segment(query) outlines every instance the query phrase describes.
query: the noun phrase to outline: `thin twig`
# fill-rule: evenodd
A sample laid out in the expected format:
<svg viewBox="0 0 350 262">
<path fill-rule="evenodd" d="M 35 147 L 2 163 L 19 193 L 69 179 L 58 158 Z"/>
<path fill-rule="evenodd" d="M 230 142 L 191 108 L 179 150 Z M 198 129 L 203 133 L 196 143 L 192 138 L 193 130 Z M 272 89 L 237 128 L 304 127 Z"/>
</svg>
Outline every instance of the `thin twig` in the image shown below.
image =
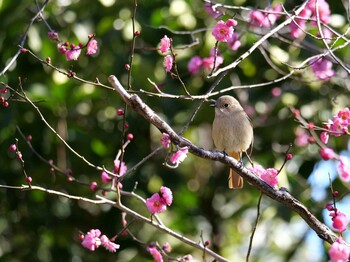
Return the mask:
<svg viewBox="0 0 350 262">
<path fill-rule="evenodd" d="M 176 77 L 179 81 L 183 89 L 187 96 L 191 97 L 191 95 L 188 91 L 185 84 L 182 80 L 179 73 L 177 66 L 176 59 L 176 54 L 175 54 L 173 49 L 171 45 L 170 48 L 171 54 L 173 58 L 173 67 L 176 74 Z"/>
<path fill-rule="evenodd" d="M 69 150 L 79 158 L 83 160 L 87 165 L 96 169 L 97 170 L 102 171 L 106 170 L 104 168 L 97 166 L 93 164 L 89 161 L 83 156 L 81 155 L 70 146 L 56 131 L 47 121 L 44 116 L 41 112 L 39 108 L 28 98 L 21 85 L 20 86 L 22 95 L 25 100 L 36 110 L 40 117 L 42 121 L 55 135 Z M 16 90 L 13 89 L 11 90 L 16 92 Z"/>
<path fill-rule="evenodd" d="M 307 4 L 307 0 L 295 11 L 294 15 L 293 15 L 283 22 L 274 28 L 268 33 L 261 38 L 248 49 L 250 50 L 247 51 L 238 58 L 232 63 L 228 65 L 227 66 L 217 70 L 217 71 L 207 77 L 214 77 L 225 71 L 227 71 L 233 69 L 241 62 L 246 58 L 258 47 L 266 40 L 286 26 L 291 23 L 295 16 L 296 16 L 304 9 L 306 4 Z"/>
<path fill-rule="evenodd" d="M 246 258 L 246 262 L 249 262 L 251 250 L 252 248 L 253 240 L 257 227 L 260 217 L 260 212 L 261 202 L 263 194 L 261 191 L 260 194 L 258 201 L 257 208 L 257 214 L 255 223 L 251 234 L 249 244 L 247 253 Z"/>
<path fill-rule="evenodd" d="M 20 44 L 20 45 L 22 48 L 25 44 L 29 30 L 38 17 L 40 17 L 46 6 L 49 0 L 46 0 L 43 4 L 40 10 L 38 10 L 38 11 L 30 21 L 22 37 Z M 0 76 L 4 75 L 7 71 L 15 62 L 18 57 L 21 53 L 21 48 L 19 48 L 19 49 L 2 71 L 0 72 Z"/>
<path fill-rule="evenodd" d="M 318 0 L 315 1 L 316 17 L 317 25 L 319 32 L 320 35 L 324 44 L 330 55 L 348 74 L 350 74 L 350 70 L 333 52 L 328 44 L 327 40 L 326 40 L 321 26 L 319 12 Z"/>
</svg>

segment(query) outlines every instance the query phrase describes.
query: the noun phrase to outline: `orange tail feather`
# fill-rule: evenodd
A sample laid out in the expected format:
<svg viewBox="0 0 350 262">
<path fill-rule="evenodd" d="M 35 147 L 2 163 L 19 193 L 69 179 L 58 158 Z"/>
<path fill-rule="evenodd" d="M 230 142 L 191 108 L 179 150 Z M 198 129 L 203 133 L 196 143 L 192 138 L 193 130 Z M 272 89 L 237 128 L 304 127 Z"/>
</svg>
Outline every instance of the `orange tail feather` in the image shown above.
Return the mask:
<svg viewBox="0 0 350 262">
<path fill-rule="evenodd" d="M 243 178 L 236 172 L 232 169 L 230 169 L 228 181 L 228 185 L 230 189 L 241 189 L 243 186 Z M 238 152 L 229 152 L 228 155 L 234 158 L 238 161 L 240 161 L 241 157 L 241 154 Z"/>
</svg>

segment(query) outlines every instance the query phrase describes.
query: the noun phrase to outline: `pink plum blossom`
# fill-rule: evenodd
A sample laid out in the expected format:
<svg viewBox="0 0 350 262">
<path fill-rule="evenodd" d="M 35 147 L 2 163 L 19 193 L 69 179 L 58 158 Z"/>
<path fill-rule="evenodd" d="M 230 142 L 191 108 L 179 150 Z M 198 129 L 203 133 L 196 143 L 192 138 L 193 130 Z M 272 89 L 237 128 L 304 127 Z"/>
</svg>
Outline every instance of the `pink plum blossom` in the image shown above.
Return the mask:
<svg viewBox="0 0 350 262">
<path fill-rule="evenodd" d="M 271 12 L 267 14 L 268 21 L 269 21 L 271 25 L 274 25 L 277 20 L 281 15 L 277 13 L 279 12 L 282 12 L 282 6 L 279 4 L 275 5 L 275 6 L 271 8 L 267 8 L 266 11 Z"/>
<path fill-rule="evenodd" d="M 304 129 L 298 128 L 295 131 L 296 136 L 295 143 L 296 145 L 300 147 L 304 147 L 308 145 L 309 144 L 309 140 L 308 142 L 310 136 L 309 135 Z"/>
<path fill-rule="evenodd" d="M 178 164 L 184 161 L 184 160 L 187 156 L 188 151 L 188 147 L 184 147 L 182 148 L 181 148 L 170 157 L 170 161 L 174 164 Z"/>
<path fill-rule="evenodd" d="M 233 27 L 237 25 L 237 21 L 236 20 L 232 18 L 233 19 L 228 19 L 225 24 L 227 25 L 225 26 L 228 26 Z"/>
<path fill-rule="evenodd" d="M 202 59 L 202 68 L 207 71 L 212 71 L 214 67 L 214 62 L 215 64 L 215 68 L 219 67 L 223 62 L 223 57 L 219 52 L 215 53 L 215 49 L 214 47 L 211 51 L 210 56 Z"/>
<path fill-rule="evenodd" d="M 270 23 L 267 17 L 263 12 L 257 10 L 255 11 L 251 11 L 248 16 L 249 16 L 250 25 L 253 27 L 263 27 L 267 28 L 270 27 Z"/>
<path fill-rule="evenodd" d="M 228 46 L 234 51 L 235 51 L 241 46 L 241 42 L 239 40 L 239 36 L 238 34 L 234 32 L 231 37 L 227 41 Z"/>
<path fill-rule="evenodd" d="M 299 17 L 301 18 L 295 18 L 294 21 L 291 22 L 289 26 L 290 27 L 291 35 L 293 38 L 297 38 L 301 37 L 306 29 L 306 24 L 308 17 L 309 19 L 312 14 L 312 12 L 310 9 L 306 8 L 300 12 Z"/>
<path fill-rule="evenodd" d="M 113 242 L 109 240 L 107 236 L 103 235 L 102 235 L 100 239 L 102 246 L 104 246 L 106 250 L 110 251 L 111 252 L 116 252 L 117 249 L 119 249 L 120 245 Z"/>
<path fill-rule="evenodd" d="M 160 193 L 156 193 L 151 196 L 150 198 L 146 199 L 146 206 L 150 213 L 153 214 L 157 213 L 161 213 L 165 211 L 167 205 L 169 206 L 171 205 L 173 200 L 172 191 L 168 188 L 164 186 L 163 185 L 160 189 Z"/>
<path fill-rule="evenodd" d="M 190 73 L 193 74 L 197 74 L 199 71 L 202 64 L 202 60 L 199 56 L 195 56 L 193 57 L 192 57 L 188 64 L 187 68 Z"/>
<path fill-rule="evenodd" d="M 233 19 L 229 19 L 225 22 L 221 20 L 219 21 L 218 21 L 216 25 L 213 29 L 212 34 L 215 38 L 217 41 L 226 42 L 231 38 L 234 30 L 233 27 L 237 25 L 237 21 Z"/>
<path fill-rule="evenodd" d="M 122 162 L 120 165 L 120 161 L 119 159 L 115 159 L 114 162 L 114 173 L 119 174 L 121 176 L 122 176 L 126 173 L 127 169 L 127 165 L 126 167 L 125 162 Z M 120 172 L 119 170 L 120 168 Z"/>
<path fill-rule="evenodd" d="M 112 180 L 111 176 L 106 172 L 104 170 L 101 174 L 101 177 L 102 183 L 106 184 L 110 182 Z"/>
<path fill-rule="evenodd" d="M 146 199 L 146 206 L 150 213 L 152 214 L 161 213 L 165 211 L 166 209 L 166 204 L 163 198 L 157 193 L 156 193 L 151 196 L 151 197 Z"/>
<path fill-rule="evenodd" d="M 300 14 L 290 24 L 291 36 L 294 38 L 298 38 L 305 32 L 306 28 L 307 19 L 311 18 L 313 20 L 319 19 L 322 23 L 328 24 L 330 21 L 330 16 L 331 14 L 328 3 L 324 0 L 318 0 L 318 17 L 316 10 L 316 0 L 310 0 Z M 328 29 L 324 29 L 323 32 L 326 41 L 329 41 L 332 36 L 332 32 Z M 316 26 L 317 22 L 312 20 L 311 25 Z"/>
<path fill-rule="evenodd" d="M 168 188 L 164 186 L 163 185 L 160 189 L 160 196 L 164 199 L 165 203 L 169 206 L 172 204 L 173 198 L 172 191 Z"/>
<path fill-rule="evenodd" d="M 324 0 L 317 0 L 318 2 L 318 12 L 319 18 L 321 22 L 327 24 L 330 22 L 330 18 L 331 12 L 329 8 L 329 4 Z M 317 18 L 316 5 L 316 0 L 310 0 L 307 5 L 306 8 L 310 9 L 313 15 L 314 20 L 315 19 Z M 316 22 L 312 22 L 315 24 L 316 26 Z"/>
<path fill-rule="evenodd" d="M 333 228 L 340 232 L 344 232 L 346 229 L 348 224 L 348 220 L 345 214 L 341 212 L 337 211 L 330 213 L 330 216 L 332 216 L 333 225 L 332 223 Z"/>
<path fill-rule="evenodd" d="M 208 70 L 206 71 L 211 71 L 213 69 L 214 65 L 214 59 L 216 59 L 212 56 L 204 58 L 202 60 L 202 65 L 203 69 Z M 216 66 L 217 68 L 217 64 L 216 62 Z"/>
<path fill-rule="evenodd" d="M 319 152 L 322 159 L 325 160 L 329 160 L 334 158 L 335 157 L 335 153 L 334 153 L 333 149 L 329 148 L 320 148 Z"/>
<path fill-rule="evenodd" d="M 91 229 L 84 237 L 82 241 L 82 246 L 90 250 L 91 251 L 95 251 L 98 247 L 102 245 L 107 250 L 111 252 L 116 252 L 117 249 L 119 249 L 120 245 L 116 244 L 113 242 L 109 240 L 107 236 L 103 235 L 100 238 L 101 232 L 99 229 Z"/>
<path fill-rule="evenodd" d="M 349 162 L 347 158 L 343 156 L 340 156 L 339 159 L 339 164 L 337 165 L 337 169 L 340 179 L 344 181 L 345 182 L 349 182 L 350 180 L 350 167 Z"/>
<path fill-rule="evenodd" d="M 350 247 L 347 246 L 344 242 L 342 238 L 343 237 L 339 237 L 336 242 L 334 242 L 328 252 L 331 262 L 347 262 L 350 254 Z"/>
<path fill-rule="evenodd" d="M 262 175 L 265 171 L 265 170 L 262 166 L 258 164 L 254 164 L 254 166 L 253 167 L 249 167 L 248 170 L 249 170 L 253 173 L 257 175 L 259 177 L 263 176 Z"/>
<path fill-rule="evenodd" d="M 273 168 L 264 169 L 261 165 L 257 164 L 256 163 L 253 167 L 249 167 L 248 170 L 260 177 L 261 179 L 272 187 L 275 187 L 278 183 L 278 170 L 277 170 Z"/>
<path fill-rule="evenodd" d="M 170 137 L 167 133 L 163 133 L 163 134 L 160 140 L 161 142 L 161 143 L 165 149 L 169 148 L 171 143 Z"/>
<path fill-rule="evenodd" d="M 253 27 L 261 27 L 268 28 L 275 24 L 276 20 L 280 17 L 280 14 L 276 14 L 276 12 L 280 12 L 283 10 L 282 9 L 281 5 L 276 5 L 276 6 L 272 8 L 268 8 L 265 10 L 266 12 L 259 11 L 257 10 L 249 12 L 248 17 L 249 17 L 250 25 Z"/>
<path fill-rule="evenodd" d="M 327 144 L 329 140 L 329 133 L 327 132 L 322 132 L 320 135 L 320 137 L 321 141 L 325 144 Z"/>
<path fill-rule="evenodd" d="M 98 229 L 91 229 L 84 237 L 84 238 L 81 244 L 82 244 L 82 246 L 92 251 L 93 251 L 101 245 L 101 241 L 99 237 L 101 235 L 101 231 Z"/>
<path fill-rule="evenodd" d="M 275 187 L 278 183 L 278 179 L 277 174 L 278 176 L 278 170 L 277 170 L 273 168 L 269 168 L 261 175 L 261 179 L 272 187 Z"/>
<path fill-rule="evenodd" d="M 81 53 L 81 47 L 79 46 L 75 46 L 72 44 L 70 49 L 67 49 L 66 53 L 65 51 L 66 60 L 69 61 L 73 60 L 77 60 Z"/>
<path fill-rule="evenodd" d="M 332 68 L 333 65 L 332 62 L 323 58 L 315 58 L 310 60 L 311 68 L 316 78 L 320 80 L 327 80 L 329 79 L 335 75 L 335 71 Z"/>
<path fill-rule="evenodd" d="M 67 51 L 67 45 L 64 43 L 58 43 L 57 45 L 57 49 L 61 54 L 65 54 Z"/>
<path fill-rule="evenodd" d="M 224 14 L 223 13 L 215 7 L 217 6 L 210 3 L 205 3 L 204 7 L 208 14 L 215 19 L 219 17 Z"/>
<path fill-rule="evenodd" d="M 327 123 L 324 125 L 332 132 L 331 134 L 335 136 L 341 136 L 343 132 L 344 134 L 345 132 L 344 127 L 341 120 L 338 118 L 334 118 L 333 120 L 329 119 Z"/>
<path fill-rule="evenodd" d="M 59 36 L 57 32 L 53 31 L 49 31 L 48 33 L 48 37 L 52 40 L 57 41 L 59 41 Z"/>
<path fill-rule="evenodd" d="M 211 51 L 210 56 L 208 57 L 203 58 L 203 59 L 198 56 L 194 56 L 189 62 L 187 67 L 189 72 L 192 74 L 196 74 L 199 72 L 200 68 L 202 68 L 206 71 L 212 71 L 214 67 L 214 61 L 215 63 L 215 68 L 219 67 L 223 62 L 223 56 L 219 53 L 213 48 Z"/>
<path fill-rule="evenodd" d="M 332 119 L 334 120 L 329 119 L 327 123 L 325 125 L 328 130 L 332 132 L 330 133 L 335 136 L 340 136 L 343 134 L 348 133 L 348 124 L 344 124 L 346 123 L 340 118 L 336 116 Z"/>
<path fill-rule="evenodd" d="M 157 248 L 152 246 L 151 248 L 150 246 L 146 248 L 147 252 L 151 254 L 155 262 L 163 262 L 163 259 L 161 254 L 158 250 Z"/>
<path fill-rule="evenodd" d="M 327 43 L 330 43 L 332 39 L 333 33 L 332 31 L 327 28 L 323 28 L 322 33 L 323 33 L 323 37 Z M 321 34 L 318 32 L 317 36 L 320 37 L 321 37 Z"/>
<path fill-rule="evenodd" d="M 335 117 L 335 118 L 339 119 L 339 122 L 342 127 L 341 129 L 346 133 L 347 133 L 349 125 L 350 125 L 350 109 L 348 108 L 344 108 L 344 109 L 339 111 Z"/>
<path fill-rule="evenodd" d="M 168 55 L 164 57 L 163 65 L 165 68 L 166 72 L 170 72 L 172 68 L 173 64 L 173 57 L 170 55 Z"/>
<path fill-rule="evenodd" d="M 167 37 L 167 35 L 166 35 L 161 39 L 160 44 L 160 49 L 161 53 L 165 53 L 168 52 L 170 48 L 171 42 L 172 39 Z"/>
<path fill-rule="evenodd" d="M 163 244 L 162 248 L 165 252 L 170 253 L 171 251 L 171 247 L 169 243 L 167 242 Z"/>
<path fill-rule="evenodd" d="M 97 40 L 93 39 L 89 41 L 87 45 L 86 55 L 91 55 L 96 54 L 98 48 L 98 44 Z"/>
</svg>

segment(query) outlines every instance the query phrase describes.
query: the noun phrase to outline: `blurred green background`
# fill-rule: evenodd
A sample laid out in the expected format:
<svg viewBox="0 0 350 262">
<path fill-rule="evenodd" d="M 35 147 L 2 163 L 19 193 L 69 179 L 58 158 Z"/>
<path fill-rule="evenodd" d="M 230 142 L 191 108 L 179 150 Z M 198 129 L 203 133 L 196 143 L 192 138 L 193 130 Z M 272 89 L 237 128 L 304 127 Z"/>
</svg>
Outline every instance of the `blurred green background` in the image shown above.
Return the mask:
<svg viewBox="0 0 350 262">
<path fill-rule="evenodd" d="M 233 192 L 227 188 L 227 167 L 189 155 L 177 169 L 166 168 L 163 164 L 167 152 L 162 150 L 123 180 L 123 189 L 130 192 L 138 181 L 136 192 L 146 199 L 164 185 L 173 190 L 174 204 L 160 216 L 168 227 L 196 241 L 210 240 L 212 249 L 232 261 L 242 261 L 245 256 L 256 215 L 256 207 L 259 191 L 246 183 L 243 190 Z M 77 234 L 97 227 L 110 238 L 122 230 L 120 210 L 106 206 L 97 206 L 36 191 L 23 191 L 0 188 L 0 261 L 153 261 L 146 251 L 146 245 L 140 244 L 128 236 L 120 236 L 114 241 L 122 246 L 113 254 L 102 249 L 92 252 L 82 247 Z M 78 153 L 94 164 L 112 169 L 113 161 L 120 146 L 122 131 L 122 119 L 115 111 L 125 105 L 114 91 L 70 79 L 43 65 L 28 54 L 21 54 L 15 63 L 0 80 L 15 89 L 19 86 L 19 78 L 28 97 L 35 102 L 49 123 Z M 44 59 L 50 56 L 53 66 L 74 72 L 81 78 L 106 84 L 108 75 L 115 74 L 126 87 L 128 74 L 124 67 L 130 60 L 132 41 L 132 16 L 135 8 L 134 1 L 112 0 L 88 1 L 62 0 L 49 2 L 43 14 L 52 29 L 58 32 L 61 40 L 73 43 L 86 42 L 88 34 L 95 33 L 100 47 L 97 55 L 89 57 L 82 54 L 78 61 L 68 61 L 56 50 L 56 43 L 47 37 L 48 30 L 43 21 L 35 21 L 29 31 L 25 47 Z M 160 85 L 163 92 L 174 94 L 184 94 L 179 82 L 166 74 L 162 66 L 163 56 L 154 49 L 165 34 L 172 38 L 180 74 L 190 93 L 194 95 L 204 94 L 213 82 L 204 73 L 194 76 L 187 73 L 187 63 L 193 55 L 207 57 L 215 43 L 210 30 L 216 21 L 205 12 L 202 1 L 194 0 L 155 1 L 138 1 L 136 16 L 136 29 L 142 33 L 136 40 L 131 86 L 133 91 L 155 91 L 147 78 Z M 347 76 L 339 66 L 333 66 L 338 75 L 328 82 L 316 81 L 309 68 L 297 71 L 294 77 L 273 85 L 248 89 L 237 89 L 228 93 L 239 98 L 252 119 L 255 135 L 253 160 L 267 167 L 281 167 L 288 144 L 294 144 L 296 124 L 287 106 L 291 104 L 300 109 L 303 116 L 319 125 L 339 110 L 349 105 L 349 88 L 346 82 Z M 46 159 L 50 159 L 63 170 L 72 169 L 72 176 L 88 184 L 96 180 L 101 186 L 100 173 L 87 165 L 64 146 L 41 120 L 35 109 L 25 102 L 9 101 L 9 108 L 0 108 L 0 184 L 17 186 L 25 183 L 20 163 L 8 148 L 18 138 L 27 174 L 33 178 L 33 184 L 75 195 L 94 198 L 96 193 L 91 191 L 88 186 L 67 182 L 65 175 L 50 173 L 50 167 L 36 157 L 16 130 L 18 125 L 26 136 L 31 134 L 33 147 Z M 326 251 L 316 236 L 298 216 L 278 203 L 264 197 L 262 203 L 262 215 L 253 246 L 251 261 L 327 261 Z M 312 177 L 315 164 L 320 165 L 317 146 L 309 145 L 305 147 L 292 146 L 293 157 L 280 175 L 280 186 L 284 186 L 322 220 L 325 204 L 331 199 L 327 184 L 329 171 L 334 179 L 336 173 L 334 162 L 321 169 L 323 185 L 316 191 L 324 193 L 312 198 Z M 0 1 L 0 69 L 2 70 L 18 49 L 19 42 L 37 8 L 34 1 Z M 159 146 L 160 133 L 135 112 L 128 110 L 126 118 L 134 138 L 126 150 L 124 160 L 129 169 Z M 247 85 L 265 82 L 281 77 L 266 61 L 257 49 L 223 80 L 214 90 L 224 89 L 232 85 Z M 185 125 L 198 105 L 198 101 L 152 97 L 140 93 L 141 98 L 178 132 Z M 295 65 L 322 49 L 321 42 L 308 37 L 300 40 L 313 46 L 312 50 L 301 49 L 282 41 L 275 36 L 264 46 L 273 62 L 287 73 L 289 69 L 284 63 Z M 174 247 L 170 256 L 175 257 L 191 254 L 200 262 L 202 253 L 147 225 L 138 222 L 131 225 L 130 229 L 136 237 L 145 243 L 156 241 L 161 245 L 168 241 Z M 183 135 L 194 143 L 207 149 L 213 149 L 210 130 L 214 113 L 206 102 Z M 235 60 L 262 36 L 253 33 L 246 22 L 246 11 L 229 11 L 226 17 L 234 14 L 239 23 L 236 29 L 241 38 L 242 46 L 236 51 L 228 50 L 223 43 L 218 46 L 226 65 Z M 330 7 L 338 24 L 331 24 L 340 32 L 344 32 L 348 24 L 343 6 L 333 3 Z M 340 152 L 348 149 L 348 137 L 331 138 L 330 145 Z M 130 197 L 123 197 L 124 204 L 148 217 L 146 208 Z M 239 6 L 265 8 L 268 4 L 255 1 L 235 0 L 226 3 Z M 208 28 L 194 34 L 200 43 L 189 47 L 193 40 L 190 34 L 177 34 L 176 31 L 189 31 Z M 341 194 L 349 191 L 349 186 L 336 179 L 333 185 Z M 336 53 L 346 64 L 349 60 L 349 49 L 343 48 Z M 295 1 L 282 1 L 288 11 L 296 5 Z M 277 97 L 272 95 L 273 87 L 282 91 Z M 288 37 L 287 29 L 281 35 Z"/>
</svg>

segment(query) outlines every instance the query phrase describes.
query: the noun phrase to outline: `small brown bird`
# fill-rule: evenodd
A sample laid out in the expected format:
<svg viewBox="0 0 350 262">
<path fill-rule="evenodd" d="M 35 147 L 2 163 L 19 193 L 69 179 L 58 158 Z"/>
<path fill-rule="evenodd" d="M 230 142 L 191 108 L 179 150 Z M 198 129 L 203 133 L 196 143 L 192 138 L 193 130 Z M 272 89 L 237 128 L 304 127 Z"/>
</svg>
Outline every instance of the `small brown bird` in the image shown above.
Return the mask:
<svg viewBox="0 0 350 262">
<path fill-rule="evenodd" d="M 225 152 L 230 156 L 234 158 L 238 161 L 240 161 L 242 156 L 242 152 L 246 152 L 253 142 L 253 129 L 248 116 L 238 101 L 233 96 L 224 95 L 219 98 L 213 106 L 215 107 L 215 116 L 212 128 L 212 136 L 216 149 Z M 243 187 L 243 178 L 237 173 L 234 170 L 230 169 L 228 181 L 229 187 L 231 189 L 238 189 Z"/>
</svg>

